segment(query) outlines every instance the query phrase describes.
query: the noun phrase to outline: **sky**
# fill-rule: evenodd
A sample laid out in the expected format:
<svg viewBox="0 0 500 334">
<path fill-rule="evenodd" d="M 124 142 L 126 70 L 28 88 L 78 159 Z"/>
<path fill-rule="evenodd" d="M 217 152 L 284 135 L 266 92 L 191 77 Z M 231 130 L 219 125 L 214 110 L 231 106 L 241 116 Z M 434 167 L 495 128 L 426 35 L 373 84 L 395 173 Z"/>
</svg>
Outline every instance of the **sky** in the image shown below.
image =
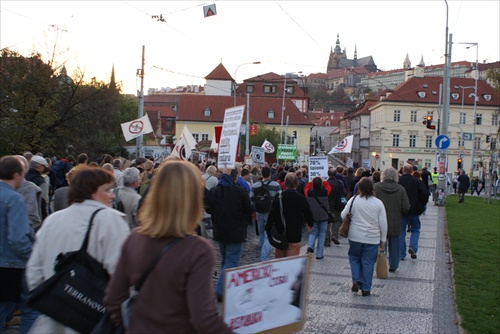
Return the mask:
<svg viewBox="0 0 500 334">
<path fill-rule="evenodd" d="M 338 33 L 341 48 L 346 50 L 348 59 L 352 59 L 356 47 L 359 59 L 371 55 L 380 70 L 401 69 L 407 53 L 413 66 L 419 63 L 422 56 L 426 65 L 444 64 L 446 25 L 448 15 L 448 32 L 453 35 L 452 61 L 476 61 L 476 49 L 460 43 L 478 43 L 478 62 L 494 62 L 500 60 L 500 1 L 462 1 L 448 0 L 448 11 L 444 0 L 390 1 L 221 1 L 210 2 L 190 1 L 43 1 L 1 0 L 0 5 L 0 49 L 8 48 L 27 56 L 33 51 L 39 52 L 46 61 L 54 55 L 54 64 L 65 64 L 70 75 L 77 69 L 83 70 L 87 81 L 93 77 L 108 82 L 114 65 L 116 82 L 121 82 L 123 93 L 137 94 L 141 82 L 136 73 L 141 67 L 142 48 L 145 47 L 144 90 L 146 95 L 149 88 L 173 87 L 185 85 L 203 85 L 208 74 L 222 62 L 232 77 L 241 82 L 245 79 L 270 72 L 280 74 L 300 72 L 305 75 L 312 73 L 325 73 L 330 51 L 335 45 Z M 217 15 L 205 18 L 203 14 L 203 5 L 215 4 Z M 164 22 L 151 17 L 162 14 Z M 261 62 L 257 65 L 246 63 Z"/>
</svg>

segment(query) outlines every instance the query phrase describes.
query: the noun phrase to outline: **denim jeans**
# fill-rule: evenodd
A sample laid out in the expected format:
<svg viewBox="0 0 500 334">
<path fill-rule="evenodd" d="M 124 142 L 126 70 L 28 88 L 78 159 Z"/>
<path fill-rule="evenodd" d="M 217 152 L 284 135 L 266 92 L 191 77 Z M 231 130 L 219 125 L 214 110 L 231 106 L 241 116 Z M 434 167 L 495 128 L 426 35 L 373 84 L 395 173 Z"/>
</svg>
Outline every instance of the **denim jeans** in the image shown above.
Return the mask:
<svg viewBox="0 0 500 334">
<path fill-rule="evenodd" d="M 387 237 L 386 248 L 386 254 L 388 254 L 389 262 L 389 269 L 393 269 L 394 270 L 398 269 L 399 265 L 400 258 L 399 253 L 399 236 L 389 236 Z"/>
<path fill-rule="evenodd" d="M 371 291 L 374 267 L 377 257 L 379 244 L 369 244 L 361 243 L 349 240 L 350 247 L 348 253 L 352 277 L 352 282 L 361 282 L 361 291 Z"/>
<path fill-rule="evenodd" d="M 320 222 L 314 222 L 314 224 L 309 236 L 308 243 L 308 247 L 314 250 L 315 250 L 315 243 L 316 239 L 318 240 L 317 245 L 316 253 L 316 257 L 323 257 L 324 255 L 324 245 L 326 234 L 326 232 L 328 221 L 324 221 Z"/>
<path fill-rule="evenodd" d="M 400 258 L 406 258 L 406 234 L 407 224 L 409 224 L 411 233 L 410 240 L 410 246 L 416 253 L 418 250 L 418 243 L 420 232 L 421 223 L 418 215 L 403 215 L 402 220 L 401 232 L 399 238 L 399 254 Z"/>
<path fill-rule="evenodd" d="M 10 320 L 13 313 L 16 309 L 17 304 L 14 302 L 0 302 L 0 333 L 4 332 L 3 331 L 4 323 Z"/>
<path fill-rule="evenodd" d="M 28 289 L 26 279 L 26 277 L 23 273 L 22 277 L 22 281 L 21 300 L 19 306 L 21 313 L 21 323 L 19 329 L 19 334 L 24 334 L 28 333 L 32 326 L 35 321 L 40 314 L 40 313 L 31 308 L 27 306 L 27 302 L 29 290 Z"/>
<path fill-rule="evenodd" d="M 227 243 L 219 242 L 219 246 L 222 257 L 221 267 L 221 271 L 217 282 L 215 291 L 217 296 L 223 296 L 224 284 L 223 286 L 224 280 L 225 270 L 227 269 L 234 268 L 238 266 L 242 249 L 242 243 Z"/>
<path fill-rule="evenodd" d="M 259 235 L 260 258 L 261 261 L 266 261 L 269 259 L 269 255 L 271 248 L 267 235 L 267 232 L 265 231 L 265 227 L 269 213 L 260 213 L 256 212 L 256 217 Z"/>
</svg>

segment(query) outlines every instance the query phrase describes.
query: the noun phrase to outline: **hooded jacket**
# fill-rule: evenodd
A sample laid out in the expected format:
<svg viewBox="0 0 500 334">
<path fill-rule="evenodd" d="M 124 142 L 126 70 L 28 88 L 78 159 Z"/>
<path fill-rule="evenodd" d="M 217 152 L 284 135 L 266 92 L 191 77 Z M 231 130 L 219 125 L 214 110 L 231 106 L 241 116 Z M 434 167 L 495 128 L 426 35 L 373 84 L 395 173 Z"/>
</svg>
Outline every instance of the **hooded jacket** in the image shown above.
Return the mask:
<svg viewBox="0 0 500 334">
<path fill-rule="evenodd" d="M 383 202 L 386 212 L 388 227 L 387 236 L 400 236 L 402 215 L 407 213 L 410 208 L 410 203 L 405 190 L 401 185 L 396 182 L 391 180 L 392 181 L 387 181 L 379 182 L 374 185 L 376 196 L 378 198 Z"/>
</svg>

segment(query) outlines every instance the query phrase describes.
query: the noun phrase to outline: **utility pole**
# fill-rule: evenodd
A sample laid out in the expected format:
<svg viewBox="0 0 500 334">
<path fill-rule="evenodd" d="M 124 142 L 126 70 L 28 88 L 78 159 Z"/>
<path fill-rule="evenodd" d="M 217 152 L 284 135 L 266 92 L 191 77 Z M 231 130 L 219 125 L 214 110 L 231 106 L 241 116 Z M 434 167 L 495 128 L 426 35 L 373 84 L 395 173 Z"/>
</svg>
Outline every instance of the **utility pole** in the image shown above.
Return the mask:
<svg viewBox="0 0 500 334">
<path fill-rule="evenodd" d="M 140 92 L 139 91 L 138 102 L 138 117 L 139 119 L 143 117 L 144 115 L 144 76 L 145 54 L 145 47 L 143 44 L 142 49 L 142 62 L 141 69 L 138 69 L 136 75 L 140 77 L 141 81 Z M 136 158 L 140 157 L 141 155 L 141 148 L 143 139 L 143 135 L 142 134 L 136 138 Z"/>
</svg>

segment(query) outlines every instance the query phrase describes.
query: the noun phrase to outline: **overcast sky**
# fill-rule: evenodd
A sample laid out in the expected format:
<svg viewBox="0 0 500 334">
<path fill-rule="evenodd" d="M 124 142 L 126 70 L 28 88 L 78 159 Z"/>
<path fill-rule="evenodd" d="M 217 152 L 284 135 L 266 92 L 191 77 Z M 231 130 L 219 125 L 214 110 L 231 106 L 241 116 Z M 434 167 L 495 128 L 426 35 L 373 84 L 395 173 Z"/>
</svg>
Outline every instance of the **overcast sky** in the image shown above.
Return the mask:
<svg viewBox="0 0 500 334">
<path fill-rule="evenodd" d="M 205 84 L 204 78 L 221 62 L 239 83 L 244 79 L 269 72 L 281 74 L 301 71 L 305 74 L 325 72 L 329 54 L 339 33 L 341 49 L 346 49 L 348 58 L 352 59 L 356 46 L 359 58 L 371 55 L 380 70 L 400 69 L 408 52 L 413 67 L 423 57 L 426 65 L 444 64 L 446 16 L 445 0 L 411 1 L 230 1 L 201 2 L 197 1 L 18 1 L 1 0 L 0 47 L 14 50 L 26 55 L 32 50 L 37 50 L 46 58 L 57 44 L 56 64 L 65 62 L 70 75 L 77 67 L 84 70 L 86 78 L 96 77 L 107 82 L 114 63 L 116 80 L 122 82 L 123 92 L 135 94 L 141 85 L 135 73 L 141 66 L 142 47 L 144 44 L 146 61 L 144 89 L 166 87 L 191 84 Z M 492 62 L 500 60 L 500 1 L 459 1 L 449 0 L 448 26 L 454 42 L 478 42 L 479 62 Z M 476 48 L 466 49 L 466 45 L 453 44 L 452 61 L 476 61 Z M 216 4 L 217 15 L 204 19 L 203 5 Z M 150 17 L 161 14 L 166 22 L 160 22 Z M 260 60 L 261 65 L 239 65 Z"/>
</svg>

